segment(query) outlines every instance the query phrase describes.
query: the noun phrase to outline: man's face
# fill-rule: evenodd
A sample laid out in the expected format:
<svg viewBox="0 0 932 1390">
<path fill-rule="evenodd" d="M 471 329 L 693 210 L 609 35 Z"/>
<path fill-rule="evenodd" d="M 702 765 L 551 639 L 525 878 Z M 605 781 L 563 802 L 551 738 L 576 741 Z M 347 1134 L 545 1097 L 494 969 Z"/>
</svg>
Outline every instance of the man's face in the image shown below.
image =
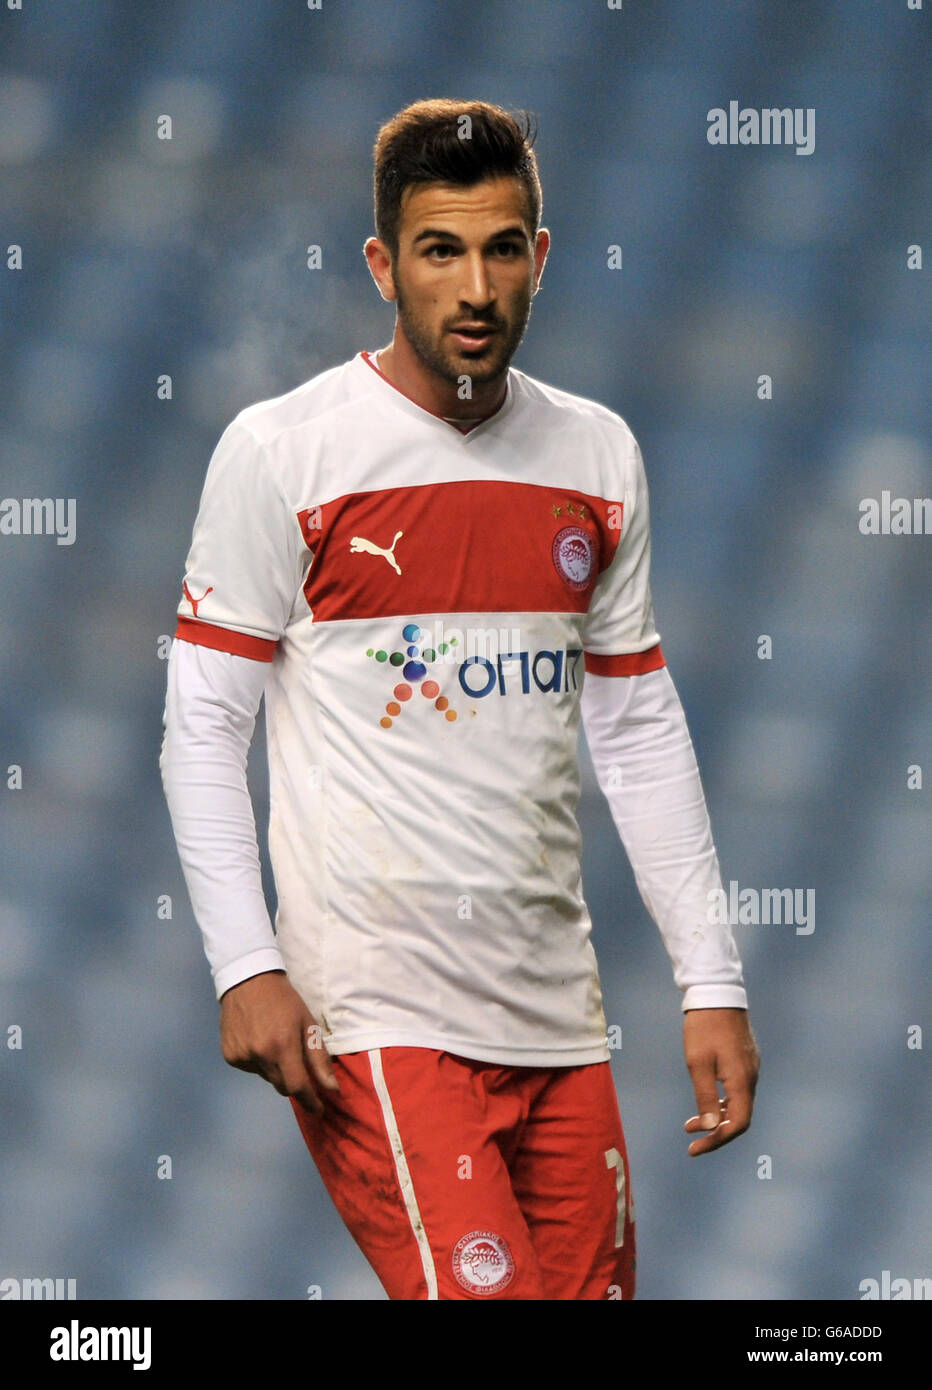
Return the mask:
<svg viewBox="0 0 932 1390">
<path fill-rule="evenodd" d="M 538 232 L 536 247 L 526 221 L 524 186 L 515 178 L 492 178 L 469 188 L 439 183 L 413 186 L 402 199 L 398 253 L 390 272 L 400 327 L 423 365 L 453 385 L 466 375 L 475 383 L 490 383 L 504 374 L 523 337 L 549 244 L 547 231 Z"/>
</svg>

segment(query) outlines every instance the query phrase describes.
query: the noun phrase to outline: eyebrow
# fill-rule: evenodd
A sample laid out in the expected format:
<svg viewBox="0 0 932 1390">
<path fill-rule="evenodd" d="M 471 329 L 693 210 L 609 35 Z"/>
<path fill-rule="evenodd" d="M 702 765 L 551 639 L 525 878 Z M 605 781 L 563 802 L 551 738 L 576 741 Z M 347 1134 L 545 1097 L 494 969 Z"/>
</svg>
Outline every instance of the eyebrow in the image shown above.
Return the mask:
<svg viewBox="0 0 932 1390">
<path fill-rule="evenodd" d="M 433 238 L 461 244 L 461 239 L 455 234 L 445 230 L 427 228 L 423 230 L 414 238 L 412 245 L 416 245 L 421 241 Z M 488 243 L 510 237 L 520 237 L 523 241 L 528 241 L 526 229 L 520 224 L 516 224 L 495 233 L 487 239 Z"/>
</svg>

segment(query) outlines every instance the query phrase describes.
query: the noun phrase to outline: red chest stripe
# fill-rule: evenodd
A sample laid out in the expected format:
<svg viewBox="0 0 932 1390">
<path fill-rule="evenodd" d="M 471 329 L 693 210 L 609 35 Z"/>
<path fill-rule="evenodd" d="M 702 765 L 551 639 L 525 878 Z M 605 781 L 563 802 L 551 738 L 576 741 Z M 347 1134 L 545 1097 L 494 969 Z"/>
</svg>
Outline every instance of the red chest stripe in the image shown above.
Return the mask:
<svg viewBox="0 0 932 1390">
<path fill-rule="evenodd" d="M 598 575 L 611 562 L 621 534 L 622 504 L 572 490 L 517 482 L 469 480 L 352 493 L 297 514 L 304 538 L 314 555 L 304 592 L 317 620 L 328 621 L 410 613 L 587 611 Z"/>
</svg>

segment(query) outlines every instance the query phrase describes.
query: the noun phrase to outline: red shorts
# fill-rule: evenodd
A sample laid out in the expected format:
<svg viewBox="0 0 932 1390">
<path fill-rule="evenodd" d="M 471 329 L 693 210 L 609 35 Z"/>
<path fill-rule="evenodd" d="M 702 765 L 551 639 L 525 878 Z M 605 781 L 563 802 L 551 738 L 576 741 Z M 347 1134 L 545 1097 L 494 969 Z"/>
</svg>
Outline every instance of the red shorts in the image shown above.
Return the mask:
<svg viewBox="0 0 932 1390">
<path fill-rule="evenodd" d="M 325 1116 L 316 1117 L 291 1100 L 304 1138 L 339 1213 L 392 1300 L 496 1298 L 526 1300 L 632 1299 L 635 1285 L 635 1228 L 628 1161 L 610 1063 L 548 1068 L 500 1066 L 425 1048 L 396 1046 L 332 1057 L 341 1093 L 326 1092 Z"/>
</svg>

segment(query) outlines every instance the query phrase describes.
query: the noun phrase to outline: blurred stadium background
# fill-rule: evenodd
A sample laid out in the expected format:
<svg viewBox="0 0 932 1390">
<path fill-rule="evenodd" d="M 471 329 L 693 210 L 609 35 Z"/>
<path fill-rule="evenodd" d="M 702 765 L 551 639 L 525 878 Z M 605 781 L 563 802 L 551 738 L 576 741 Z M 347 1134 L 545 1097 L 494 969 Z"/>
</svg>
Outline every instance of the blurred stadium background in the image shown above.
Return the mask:
<svg viewBox="0 0 932 1390">
<path fill-rule="evenodd" d="M 209 455 L 235 412 L 390 338 L 392 315 L 371 284 L 360 249 L 371 228 L 371 149 L 379 123 L 410 101 L 433 94 L 480 98 L 537 112 L 545 218 L 555 242 L 517 367 L 621 412 L 643 445 L 653 504 L 655 601 L 662 642 L 694 732 L 726 884 L 815 890 L 815 928 L 736 926 L 764 1065 L 751 1133 L 710 1159 L 688 1160 L 682 1125 L 694 1105 L 681 1047 L 679 996 L 584 754 L 584 867 L 609 1020 L 624 1029 L 614 1066 L 632 1161 L 639 1239 L 639 1296 L 648 1299 L 856 1299 L 863 1278 L 930 1276 L 928 1051 L 906 1047 L 910 1025 L 928 1026 L 930 790 L 907 789 L 910 764 L 931 778 L 929 537 L 860 534 L 861 498 L 930 495 L 928 270 L 907 270 L 907 247 L 930 241 L 928 14 L 900 0 L 811 0 L 808 4 L 529 0 L 285 2 L 178 0 L 137 7 L 97 0 L 25 5 L 0 17 L 0 168 L 2 247 L 23 246 L 23 267 L 0 274 L 1 494 L 77 499 L 77 540 L 0 535 L 3 862 L 0 896 L 0 1277 L 76 1277 L 79 1298 L 277 1298 L 380 1299 L 382 1289 L 333 1212 L 285 1100 L 221 1060 L 212 985 L 181 877 L 157 770 L 165 671 L 158 640 L 172 631 L 186 551 Z M 708 145 L 706 111 L 735 99 L 743 105 L 815 108 L 815 151 Z M 267 813 L 260 727 L 251 765 L 260 828 Z M 757 399 L 759 374 L 773 375 L 773 400 Z M 322 246 L 323 269 L 306 269 L 308 245 Z M 155 138 L 162 113 L 173 117 L 172 141 Z M 172 375 L 172 400 L 156 399 L 160 374 Z M 623 269 L 607 269 L 609 245 L 623 247 Z M 156 1178 L 159 1155 L 172 1157 L 172 1181 Z M 773 659 L 757 659 L 759 635 L 772 636 Z M 5 787 L 12 764 L 23 767 L 22 790 Z"/>
</svg>

